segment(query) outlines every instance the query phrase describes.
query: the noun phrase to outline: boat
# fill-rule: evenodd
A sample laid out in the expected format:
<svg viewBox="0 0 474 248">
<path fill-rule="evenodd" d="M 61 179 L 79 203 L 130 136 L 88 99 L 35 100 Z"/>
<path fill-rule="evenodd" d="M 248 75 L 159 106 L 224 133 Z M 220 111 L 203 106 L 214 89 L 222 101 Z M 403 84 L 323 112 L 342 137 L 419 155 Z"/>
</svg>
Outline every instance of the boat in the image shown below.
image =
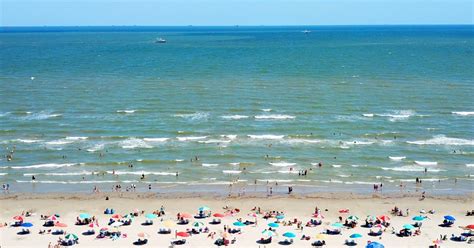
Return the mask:
<svg viewBox="0 0 474 248">
<path fill-rule="evenodd" d="M 168 42 L 164 39 L 160 37 L 161 38 L 157 38 L 155 41 L 155 43 L 164 43 Z"/>
</svg>

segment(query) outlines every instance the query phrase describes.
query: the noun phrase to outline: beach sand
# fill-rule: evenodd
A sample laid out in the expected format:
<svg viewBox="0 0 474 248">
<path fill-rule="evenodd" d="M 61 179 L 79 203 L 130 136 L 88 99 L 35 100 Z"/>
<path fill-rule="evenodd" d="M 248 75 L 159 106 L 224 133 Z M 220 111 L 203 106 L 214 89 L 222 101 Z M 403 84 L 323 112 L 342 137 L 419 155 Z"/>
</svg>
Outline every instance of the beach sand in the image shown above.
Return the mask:
<svg viewBox="0 0 474 248">
<path fill-rule="evenodd" d="M 322 225 L 315 227 L 306 227 L 302 230 L 296 230 L 296 226 L 280 226 L 277 230 L 278 235 L 270 245 L 260 245 L 255 242 L 261 238 L 261 233 L 274 218 L 268 221 L 258 217 L 258 226 L 253 225 L 242 227 L 242 234 L 233 235 L 238 240 L 230 247 L 274 247 L 281 246 L 278 241 L 286 239 L 280 235 L 290 230 L 296 234 L 292 247 L 311 247 L 311 243 L 315 240 L 315 235 L 321 232 L 331 223 L 337 222 L 339 216 L 358 215 L 363 221 L 367 215 L 387 215 L 391 217 L 391 225 L 381 238 L 367 236 L 369 229 L 358 226 L 354 229 L 342 229 L 342 235 L 330 236 L 326 238 L 327 247 L 345 247 L 344 242 L 352 233 L 361 233 L 363 237 L 356 240 L 361 248 L 370 240 L 379 242 L 388 247 L 427 247 L 442 234 L 458 235 L 464 231 L 458 227 L 474 223 L 474 217 L 465 217 L 466 211 L 474 208 L 472 195 L 465 196 L 428 198 L 421 200 L 414 196 L 359 196 L 348 194 L 329 194 L 317 196 L 292 196 L 258 197 L 252 196 L 229 198 L 197 195 L 166 196 L 142 193 L 126 193 L 72 194 L 17 194 L 3 195 L 0 199 L 0 222 L 11 222 L 13 216 L 19 215 L 24 211 L 33 211 L 33 216 L 25 218 L 25 221 L 33 223 L 32 234 L 21 236 L 16 234 L 20 228 L 0 227 L 0 247 L 48 247 L 48 243 L 56 244 L 58 237 L 48 234 L 39 235 L 38 230 L 43 229 L 40 215 L 60 214 L 60 222 L 68 224 L 64 230 L 68 233 L 73 233 L 79 235 L 79 247 L 132 247 L 139 231 L 150 234 L 146 247 L 168 247 L 175 234 L 163 235 L 156 232 L 161 226 L 160 217 L 154 220 L 154 225 L 148 226 L 140 225 L 146 220 L 143 215 L 136 217 L 132 225 L 119 227 L 118 229 L 129 236 L 115 241 L 108 239 L 96 240 L 94 236 L 83 236 L 81 233 L 87 230 L 88 226 L 75 226 L 74 223 L 79 213 L 88 213 L 97 217 L 101 226 L 106 226 L 110 215 L 102 214 L 105 208 L 114 208 L 116 213 L 125 214 L 137 209 L 150 213 L 163 205 L 166 210 L 165 220 L 170 219 L 175 220 L 177 212 L 187 212 L 196 215 L 198 207 L 205 205 L 211 208 L 212 213 L 224 213 L 223 206 L 241 209 L 238 215 L 225 217 L 221 225 L 207 225 L 212 218 L 200 219 L 212 230 L 217 232 L 215 239 L 207 238 L 207 234 L 194 235 L 188 238 L 185 247 L 211 247 L 223 229 L 223 224 L 232 225 L 240 216 L 245 221 L 255 219 L 248 216 L 254 206 L 261 207 L 262 211 L 276 210 L 285 212 L 286 220 L 296 218 L 306 223 L 312 216 L 315 206 L 319 207 L 325 217 Z M 436 214 L 427 214 L 430 219 L 425 220 L 421 229 L 422 235 L 402 238 L 390 233 L 393 226 L 397 232 L 404 224 L 413 223 L 412 217 L 419 214 L 420 209 L 436 209 Z M 443 216 L 448 214 L 457 217 L 454 227 L 444 228 L 438 226 L 443 220 Z M 399 217 L 390 215 L 390 210 L 396 205 L 405 212 L 408 207 L 410 211 L 409 217 Z M 465 247 L 466 243 L 459 243 L 449 240 L 442 243 L 441 247 Z M 192 225 L 181 226 L 177 225 L 172 230 L 184 231 Z M 346 208 L 350 210 L 350 214 L 340 214 L 337 210 Z M 311 236 L 311 241 L 299 240 L 303 234 Z M 111 200 L 105 200 L 106 194 Z M 190 223 L 195 222 L 191 218 Z"/>
</svg>

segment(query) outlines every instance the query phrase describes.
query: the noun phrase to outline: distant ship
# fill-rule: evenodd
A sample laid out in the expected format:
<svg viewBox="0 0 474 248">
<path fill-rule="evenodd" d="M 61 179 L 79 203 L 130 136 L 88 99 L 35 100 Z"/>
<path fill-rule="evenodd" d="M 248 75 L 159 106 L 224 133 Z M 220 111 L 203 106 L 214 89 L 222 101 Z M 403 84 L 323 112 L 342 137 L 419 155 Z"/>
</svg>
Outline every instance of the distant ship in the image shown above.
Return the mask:
<svg viewBox="0 0 474 248">
<path fill-rule="evenodd" d="M 313 31 L 307 30 L 303 30 L 302 33 L 307 34 L 311 33 Z"/>
<path fill-rule="evenodd" d="M 164 39 L 160 37 L 161 38 L 157 38 L 155 41 L 155 43 L 164 43 L 168 42 Z"/>
</svg>

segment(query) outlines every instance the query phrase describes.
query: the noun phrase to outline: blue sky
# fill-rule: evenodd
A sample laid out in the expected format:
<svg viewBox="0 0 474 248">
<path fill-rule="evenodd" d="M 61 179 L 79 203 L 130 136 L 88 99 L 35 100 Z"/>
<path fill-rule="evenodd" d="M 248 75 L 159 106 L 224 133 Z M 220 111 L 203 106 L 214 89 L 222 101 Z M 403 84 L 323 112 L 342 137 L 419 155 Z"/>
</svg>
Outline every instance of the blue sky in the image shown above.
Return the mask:
<svg viewBox="0 0 474 248">
<path fill-rule="evenodd" d="M 472 24 L 474 9 L 472 0 L 0 0 L 0 26 L 44 26 L 109 25 L 225 25 L 320 25 L 371 24 Z"/>
</svg>

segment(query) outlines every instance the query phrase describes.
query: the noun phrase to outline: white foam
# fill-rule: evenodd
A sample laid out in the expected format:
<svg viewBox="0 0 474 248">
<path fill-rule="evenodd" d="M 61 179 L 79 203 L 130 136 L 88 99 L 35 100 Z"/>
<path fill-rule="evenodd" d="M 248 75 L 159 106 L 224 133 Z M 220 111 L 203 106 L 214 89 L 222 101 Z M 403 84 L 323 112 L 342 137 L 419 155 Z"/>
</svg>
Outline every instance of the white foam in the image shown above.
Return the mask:
<svg viewBox="0 0 474 248">
<path fill-rule="evenodd" d="M 415 164 L 425 166 L 434 166 L 438 164 L 438 162 L 426 161 L 414 161 Z"/>
<path fill-rule="evenodd" d="M 243 115 L 229 115 L 225 116 L 221 116 L 221 118 L 231 120 L 245 119 L 249 118 L 249 116 Z"/>
<path fill-rule="evenodd" d="M 41 181 L 37 180 L 34 181 L 30 180 L 31 181 L 16 180 L 16 182 L 21 183 L 34 183 L 53 184 L 95 184 L 114 183 L 119 183 L 120 181 L 106 180 L 100 181 L 101 180 L 94 181 L 96 180 L 90 181 L 61 181 L 45 180 Z M 129 182 L 139 182 L 137 181 L 127 181 Z M 121 181 L 125 183 L 126 181 Z"/>
<path fill-rule="evenodd" d="M 220 135 L 220 137 L 221 137 L 233 140 L 237 138 L 237 135 Z"/>
<path fill-rule="evenodd" d="M 175 159 L 175 162 L 183 162 L 185 160 L 183 159 Z"/>
<path fill-rule="evenodd" d="M 270 162 L 269 164 L 273 166 L 280 167 L 295 166 L 296 164 L 296 163 L 280 162 Z"/>
<path fill-rule="evenodd" d="M 187 114 L 177 114 L 173 115 L 176 117 L 180 117 L 188 120 L 197 121 L 204 120 L 208 119 L 210 114 L 206 112 L 195 112 L 197 113 Z"/>
<path fill-rule="evenodd" d="M 279 120 L 293 119 L 297 118 L 295 116 L 287 115 L 276 114 L 274 115 L 258 115 L 253 118 L 257 119 L 268 120 L 268 119 Z"/>
<path fill-rule="evenodd" d="M 243 171 L 231 170 L 223 170 L 222 172 L 225 174 L 239 174 Z"/>
<path fill-rule="evenodd" d="M 176 138 L 180 141 L 193 141 L 205 139 L 208 137 L 206 136 L 190 136 L 186 137 L 178 137 Z"/>
<path fill-rule="evenodd" d="M 391 113 L 377 114 L 377 116 L 388 117 L 390 121 L 395 121 L 407 119 L 416 114 L 413 110 L 398 110 L 396 111 L 392 111 Z"/>
<path fill-rule="evenodd" d="M 269 108 L 268 108 L 264 109 L 260 109 L 264 112 L 269 112 L 273 110 Z"/>
<path fill-rule="evenodd" d="M 362 165 L 352 164 L 351 167 L 356 167 L 354 168 L 361 167 L 367 167 L 367 165 Z"/>
<path fill-rule="evenodd" d="M 67 140 L 61 139 L 59 140 L 49 141 L 44 144 L 55 146 L 58 145 L 63 145 L 73 143 L 73 141 L 71 140 Z"/>
<path fill-rule="evenodd" d="M 135 110 L 118 110 L 115 112 L 119 113 L 123 113 L 128 114 L 134 113 L 137 111 Z"/>
<path fill-rule="evenodd" d="M 416 166 L 403 166 L 401 167 L 390 167 L 392 168 L 384 167 L 380 168 L 384 170 L 389 170 L 403 172 L 422 172 L 426 169 L 424 167 Z M 438 172 L 445 171 L 445 170 L 429 168 L 428 167 L 427 171 L 436 173 Z"/>
<path fill-rule="evenodd" d="M 55 173 L 24 173 L 23 176 L 34 176 L 38 175 L 53 176 L 70 176 L 87 175 L 92 175 L 93 172 L 91 171 L 83 171 L 81 172 L 71 172 L 59 173 L 61 172 Z"/>
<path fill-rule="evenodd" d="M 287 174 L 299 174 L 300 172 L 301 171 L 293 170 L 279 170 L 278 173 Z"/>
<path fill-rule="evenodd" d="M 365 116 L 363 117 L 374 117 L 374 114 L 372 113 L 366 113 L 361 115 Z"/>
<path fill-rule="evenodd" d="M 43 168 L 53 168 L 68 167 L 74 165 L 73 163 L 66 163 L 62 164 L 52 163 L 48 163 L 46 164 L 41 164 L 25 166 L 12 166 L 9 168 L 16 169 L 26 169 Z"/>
<path fill-rule="evenodd" d="M 221 143 L 228 143 L 232 142 L 229 140 L 225 140 L 213 139 L 208 139 L 210 140 L 206 140 L 202 141 L 203 140 L 198 141 L 198 143 L 208 144 Z"/>
<path fill-rule="evenodd" d="M 176 174 L 176 172 L 160 172 L 142 171 L 115 171 L 115 175 L 156 175 L 171 176 L 175 176 Z M 114 172 L 112 171 L 105 171 L 110 174 L 114 174 Z"/>
<path fill-rule="evenodd" d="M 404 156 L 390 156 L 388 157 L 390 160 L 399 161 L 407 158 Z"/>
<path fill-rule="evenodd" d="M 302 144 L 314 144 L 323 142 L 321 140 L 311 139 L 292 138 L 291 138 L 284 141 L 284 143 L 291 144 L 289 145 Z"/>
<path fill-rule="evenodd" d="M 457 138 L 453 138 L 447 137 L 443 135 L 437 135 L 439 136 L 434 136 L 432 139 L 415 141 L 408 141 L 406 142 L 410 144 L 423 145 L 442 145 L 461 146 L 473 146 L 474 144 L 474 140 L 470 140 Z"/>
<path fill-rule="evenodd" d="M 85 150 L 87 151 L 90 152 L 95 152 L 103 149 L 104 148 L 104 144 L 97 144 L 92 147 Z"/>
<path fill-rule="evenodd" d="M 53 114 L 49 111 L 41 111 L 37 113 L 27 112 L 26 111 L 27 116 L 22 117 L 21 119 L 26 120 L 43 120 L 62 116 L 62 114 Z"/>
<path fill-rule="evenodd" d="M 341 166 L 343 165 L 334 164 L 333 163 L 332 167 L 337 168 L 343 167 Z"/>
<path fill-rule="evenodd" d="M 43 141 L 41 140 L 25 139 L 17 139 L 13 141 L 16 141 L 24 143 L 35 143 Z"/>
<path fill-rule="evenodd" d="M 202 166 L 205 167 L 216 167 L 220 164 L 213 164 L 203 163 Z"/>
<path fill-rule="evenodd" d="M 249 138 L 254 139 L 263 139 L 274 140 L 283 139 L 284 137 L 284 135 L 272 135 L 266 134 L 268 135 L 248 135 Z"/>
<path fill-rule="evenodd" d="M 84 140 L 88 139 L 88 137 L 80 136 L 69 136 L 64 139 L 69 140 L 74 140 L 72 141 L 80 140 Z"/>
<path fill-rule="evenodd" d="M 466 167 L 474 167 L 474 164 L 466 164 Z"/>
<path fill-rule="evenodd" d="M 169 140 L 169 138 L 145 138 L 142 140 L 149 142 L 165 142 Z"/>
<path fill-rule="evenodd" d="M 125 140 L 124 140 L 119 143 L 120 146 L 125 149 L 146 148 L 152 148 L 154 147 L 150 145 L 145 142 L 144 140 L 135 138 L 130 138 Z"/>
<path fill-rule="evenodd" d="M 8 174 L 9 173 L 0 173 L 0 176 L 4 176 Z"/>
<path fill-rule="evenodd" d="M 350 177 L 350 175 L 346 175 L 342 174 L 337 176 L 345 178 Z"/>
<path fill-rule="evenodd" d="M 452 113 L 452 114 L 457 115 L 463 116 L 467 116 L 474 115 L 474 112 L 472 111 L 455 111 L 453 112 Z"/>
</svg>

